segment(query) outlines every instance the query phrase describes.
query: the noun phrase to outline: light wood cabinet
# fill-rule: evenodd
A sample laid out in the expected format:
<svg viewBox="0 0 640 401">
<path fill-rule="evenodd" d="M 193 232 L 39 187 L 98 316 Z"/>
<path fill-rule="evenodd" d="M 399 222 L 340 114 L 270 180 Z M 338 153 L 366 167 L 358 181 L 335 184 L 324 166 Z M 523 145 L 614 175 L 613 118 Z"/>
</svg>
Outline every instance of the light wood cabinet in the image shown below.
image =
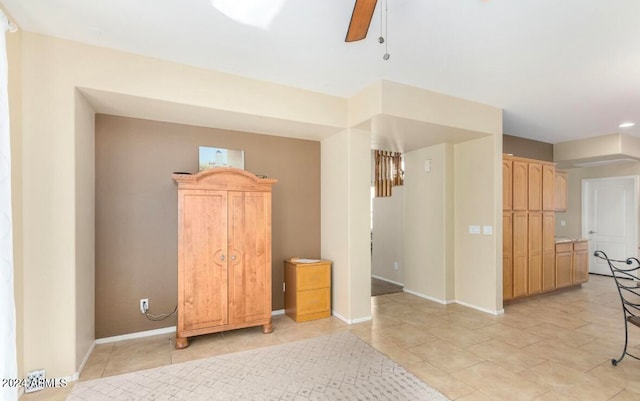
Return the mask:
<svg viewBox="0 0 640 401">
<path fill-rule="evenodd" d="M 573 258 L 573 243 L 571 242 L 556 243 L 556 288 L 561 288 L 571 286 L 573 273 L 572 274 Z"/>
<path fill-rule="evenodd" d="M 513 162 L 510 160 L 503 159 L 502 165 L 503 167 L 503 210 L 512 210 L 513 188 Z"/>
<path fill-rule="evenodd" d="M 263 333 L 272 332 L 271 310 L 271 186 L 278 181 L 271 179 L 262 179 L 246 171 L 232 168 L 217 168 L 202 171 L 196 174 L 173 174 L 178 186 L 178 321 L 176 337 L 176 348 L 188 347 L 188 337 L 227 330 L 253 326 L 262 326 Z"/>
<path fill-rule="evenodd" d="M 555 187 L 555 166 L 546 164 L 542 166 L 542 210 L 547 211 L 553 211 L 555 206 L 554 202 L 555 194 L 554 195 Z"/>
<path fill-rule="evenodd" d="M 509 300 L 554 290 L 588 281 L 588 250 L 582 249 L 579 244 L 574 252 L 573 242 L 555 244 L 555 212 L 559 204 L 566 203 L 566 173 L 556 171 L 554 163 L 518 157 L 503 154 L 503 300 Z"/>
<path fill-rule="evenodd" d="M 327 317 L 331 316 L 331 261 L 321 260 L 314 263 L 301 263 L 297 262 L 293 259 L 287 259 L 285 262 L 285 313 L 296 322 L 303 322 Z"/>
<path fill-rule="evenodd" d="M 503 300 L 508 300 L 513 299 L 513 212 L 507 211 L 509 212 L 503 212 Z"/>
<path fill-rule="evenodd" d="M 513 160 L 512 165 L 512 206 L 514 211 L 524 211 L 528 210 L 528 163 L 526 162 Z"/>
<path fill-rule="evenodd" d="M 543 225 L 542 212 L 529 212 L 528 215 L 528 296 L 542 292 L 542 264 L 543 248 L 542 233 Z"/>
<path fill-rule="evenodd" d="M 588 267 L 589 260 L 588 249 L 588 241 L 574 241 L 573 244 L 573 255 L 572 284 L 580 284 L 588 281 L 589 275 L 588 277 L 589 272 Z"/>
<path fill-rule="evenodd" d="M 519 212 L 513 212 L 513 297 L 516 298 L 524 296 L 528 294 L 528 212 L 517 211 Z"/>
<path fill-rule="evenodd" d="M 542 270 L 542 291 L 544 292 L 553 290 L 556 288 L 555 243 L 555 212 L 543 212 L 543 227 L 542 231 L 543 243 Z"/>
<path fill-rule="evenodd" d="M 528 163 L 528 210 L 533 211 L 538 211 L 542 210 L 542 164 L 536 163 Z"/>
<path fill-rule="evenodd" d="M 556 171 L 554 179 L 554 210 L 564 212 L 567 210 L 568 192 L 568 173 L 560 171 Z"/>
</svg>

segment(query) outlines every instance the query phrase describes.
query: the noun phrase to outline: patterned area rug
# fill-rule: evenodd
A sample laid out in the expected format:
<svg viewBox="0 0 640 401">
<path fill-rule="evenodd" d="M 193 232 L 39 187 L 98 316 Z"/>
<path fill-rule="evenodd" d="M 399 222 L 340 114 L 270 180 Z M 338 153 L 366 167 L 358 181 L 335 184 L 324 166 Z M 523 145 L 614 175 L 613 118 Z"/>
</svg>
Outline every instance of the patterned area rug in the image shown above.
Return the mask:
<svg viewBox="0 0 640 401">
<path fill-rule="evenodd" d="M 371 296 L 375 296 L 396 293 L 403 292 L 403 287 L 399 285 L 394 284 L 384 280 L 378 279 L 374 277 L 371 277 Z"/>
<path fill-rule="evenodd" d="M 220 356 L 89 381 L 76 383 L 67 401 L 133 400 L 311 400 L 423 400 L 448 401 L 443 395 L 425 384 L 401 367 L 349 332 L 343 332 L 307 340 Z"/>
</svg>

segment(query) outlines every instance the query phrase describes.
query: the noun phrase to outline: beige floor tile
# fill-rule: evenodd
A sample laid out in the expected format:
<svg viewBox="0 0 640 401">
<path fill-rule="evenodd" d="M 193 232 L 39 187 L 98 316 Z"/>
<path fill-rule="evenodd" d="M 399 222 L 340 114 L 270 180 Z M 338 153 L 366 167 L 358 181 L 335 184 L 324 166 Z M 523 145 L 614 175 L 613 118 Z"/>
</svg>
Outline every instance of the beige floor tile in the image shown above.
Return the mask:
<svg viewBox="0 0 640 401">
<path fill-rule="evenodd" d="M 547 393 L 549 389 L 520 375 L 514 373 L 498 365 L 491 362 L 484 362 L 459 371 L 451 374 L 457 379 L 467 384 L 497 400 L 520 401 L 528 401 Z"/>
<path fill-rule="evenodd" d="M 524 330 L 508 326 L 502 323 L 498 323 L 478 329 L 478 332 L 494 339 L 498 340 L 519 348 L 527 346 L 543 340 L 544 338 L 531 333 L 527 330 Z"/>
<path fill-rule="evenodd" d="M 456 400 L 466 395 L 472 394 L 475 390 L 471 387 L 457 380 L 448 373 L 441 370 L 425 362 L 415 363 L 406 368 L 413 374 L 435 389 L 439 391 L 449 399 Z"/>
<path fill-rule="evenodd" d="M 638 361 L 627 357 L 616 366 L 614 366 L 608 361 L 605 362 L 588 372 L 590 376 L 602 379 L 615 385 L 635 392 L 640 393 L 640 361 Z"/>
<path fill-rule="evenodd" d="M 403 325 L 382 328 L 377 330 L 374 330 L 390 341 L 403 348 L 407 348 L 430 342 L 437 341 L 438 339 L 424 330 L 422 330 L 408 324 L 401 324 Z"/>
<path fill-rule="evenodd" d="M 534 399 L 534 401 L 582 401 L 569 395 L 560 393 L 554 391 L 550 391 Z"/>
<path fill-rule="evenodd" d="M 581 346 L 595 340 L 595 337 L 562 327 L 551 323 L 545 322 L 529 328 L 526 332 L 542 337 L 555 339 L 564 343 L 570 346 L 577 347 Z"/>
<path fill-rule="evenodd" d="M 610 401 L 635 401 L 640 400 L 640 393 L 629 390 L 623 390 L 610 399 Z"/>
<path fill-rule="evenodd" d="M 440 340 L 440 341 L 433 342 L 409 348 L 408 351 L 412 354 L 418 357 L 422 361 L 427 361 L 432 365 L 446 372 L 451 373 L 486 361 L 476 355 L 448 342 Z"/>
<path fill-rule="evenodd" d="M 72 382 L 65 387 L 52 388 L 48 388 L 43 390 L 23 395 L 20 399 L 22 401 L 60 401 L 65 400 L 67 396 L 71 391 L 73 387 L 74 383 Z"/>
<path fill-rule="evenodd" d="M 513 372 L 520 372 L 532 367 L 548 361 L 546 359 L 513 346 L 497 340 L 492 340 L 467 348 L 468 351 L 472 352 L 482 358 Z"/>
<path fill-rule="evenodd" d="M 491 340 L 491 337 L 481 334 L 480 331 L 461 326 L 449 325 L 451 326 L 445 326 L 429 329 L 428 332 L 439 339 L 452 343 L 462 348 L 466 348 L 477 344 Z"/>
<path fill-rule="evenodd" d="M 583 372 L 590 370 L 607 360 L 601 356 L 590 353 L 577 348 L 571 347 L 561 342 L 552 339 L 533 344 L 524 348 L 526 350 L 553 361 L 564 364 L 567 366 Z"/>
<path fill-rule="evenodd" d="M 401 347 L 393 343 L 387 342 L 380 342 L 371 344 L 374 348 L 380 352 L 404 367 L 409 366 L 423 360 L 418 356 L 408 350 Z"/>
</svg>

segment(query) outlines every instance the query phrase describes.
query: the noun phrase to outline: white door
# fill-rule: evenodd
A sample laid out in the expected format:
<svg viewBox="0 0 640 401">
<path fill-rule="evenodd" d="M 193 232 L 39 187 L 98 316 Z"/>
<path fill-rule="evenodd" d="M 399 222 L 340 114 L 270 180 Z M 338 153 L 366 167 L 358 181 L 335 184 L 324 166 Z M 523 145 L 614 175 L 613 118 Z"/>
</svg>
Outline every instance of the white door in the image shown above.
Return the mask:
<svg viewBox="0 0 640 401">
<path fill-rule="evenodd" d="M 589 252 L 590 256 L 589 271 L 593 273 L 611 275 L 607 263 L 593 256 L 594 250 L 600 250 L 605 252 L 610 259 L 624 259 L 637 256 L 637 243 L 638 175 L 628 177 L 616 177 L 596 179 L 586 179 L 582 181 L 582 236 L 589 239 Z"/>
</svg>

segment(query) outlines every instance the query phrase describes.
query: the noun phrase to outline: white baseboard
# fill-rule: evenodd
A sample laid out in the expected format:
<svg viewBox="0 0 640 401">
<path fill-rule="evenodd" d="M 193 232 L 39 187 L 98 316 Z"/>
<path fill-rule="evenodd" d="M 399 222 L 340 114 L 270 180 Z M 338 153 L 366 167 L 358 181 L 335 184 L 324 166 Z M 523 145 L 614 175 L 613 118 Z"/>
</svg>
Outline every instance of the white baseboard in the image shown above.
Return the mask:
<svg viewBox="0 0 640 401">
<path fill-rule="evenodd" d="M 332 311 L 332 315 L 343 321 L 348 324 L 355 324 L 364 322 L 372 320 L 372 316 L 368 316 L 360 318 L 352 319 L 348 319 L 333 310 Z"/>
<path fill-rule="evenodd" d="M 175 333 L 176 329 L 176 326 L 169 327 L 163 328 L 158 329 L 145 331 L 126 334 L 98 339 L 95 340 L 96 344 L 102 344 L 121 341 L 126 340 L 146 337 L 163 334 Z"/>
<path fill-rule="evenodd" d="M 162 328 L 158 329 L 139 332 L 132 333 L 110 337 L 96 339 L 95 344 L 102 344 L 121 341 L 152 336 L 171 333 L 175 333 L 176 329 L 176 326 L 172 326 L 170 327 Z M 272 311 L 272 316 L 282 315 L 285 313 L 285 309 L 281 309 Z"/>
<path fill-rule="evenodd" d="M 453 304 L 454 303 L 477 310 L 482 312 L 491 314 L 496 315 L 504 314 L 504 309 L 496 310 L 492 310 L 481 307 L 465 302 L 457 300 L 444 300 L 425 295 L 405 288 L 404 291 L 413 295 L 435 302 L 445 305 Z"/>
<path fill-rule="evenodd" d="M 441 304 L 446 305 L 450 304 L 455 303 L 455 301 L 449 300 L 445 300 L 433 297 L 414 291 L 413 291 L 406 288 L 403 291 L 408 293 L 419 297 L 425 299 Z"/>
<path fill-rule="evenodd" d="M 391 280 L 384 277 L 373 275 L 371 277 L 387 282 L 404 287 L 404 284 L 402 283 Z"/>
<path fill-rule="evenodd" d="M 477 306 L 477 305 L 470 304 L 462 301 L 456 300 L 455 303 L 483 312 L 488 313 L 494 315 L 499 315 L 504 314 L 504 309 L 496 310 L 492 310 Z"/>
</svg>

